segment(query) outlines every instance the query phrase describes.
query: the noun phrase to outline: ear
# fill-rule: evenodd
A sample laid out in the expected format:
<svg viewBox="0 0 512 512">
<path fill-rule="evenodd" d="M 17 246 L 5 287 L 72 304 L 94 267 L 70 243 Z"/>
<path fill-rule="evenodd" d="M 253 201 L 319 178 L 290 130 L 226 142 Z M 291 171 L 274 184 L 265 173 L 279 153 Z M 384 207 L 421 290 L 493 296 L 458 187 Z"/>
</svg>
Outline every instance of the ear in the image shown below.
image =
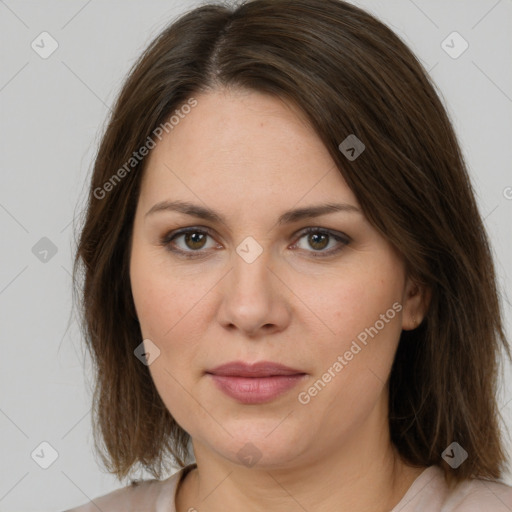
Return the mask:
<svg viewBox="0 0 512 512">
<path fill-rule="evenodd" d="M 403 298 L 402 329 L 405 330 L 413 330 L 419 326 L 427 313 L 431 298 L 431 290 L 427 285 L 420 283 L 411 277 L 408 277 L 405 285 Z"/>
</svg>

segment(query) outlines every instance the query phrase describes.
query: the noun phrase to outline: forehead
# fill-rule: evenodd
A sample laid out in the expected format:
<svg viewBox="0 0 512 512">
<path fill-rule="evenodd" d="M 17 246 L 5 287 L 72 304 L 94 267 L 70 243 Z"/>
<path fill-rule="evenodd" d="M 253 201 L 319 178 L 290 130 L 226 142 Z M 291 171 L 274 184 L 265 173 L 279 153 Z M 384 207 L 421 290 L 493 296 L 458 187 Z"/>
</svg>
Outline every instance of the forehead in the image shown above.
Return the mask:
<svg viewBox="0 0 512 512">
<path fill-rule="evenodd" d="M 280 98 L 253 91 L 231 91 L 221 90 L 193 96 L 198 104 L 181 118 L 169 133 L 165 133 L 149 155 L 142 184 L 140 201 L 148 208 L 158 201 L 179 199 L 196 202 L 201 201 L 211 206 L 224 204 L 236 208 L 263 208 L 267 210 L 277 207 L 282 210 L 302 202 L 306 204 L 320 201 L 357 203 L 356 199 L 337 168 L 328 151 L 300 111 Z"/>
</svg>

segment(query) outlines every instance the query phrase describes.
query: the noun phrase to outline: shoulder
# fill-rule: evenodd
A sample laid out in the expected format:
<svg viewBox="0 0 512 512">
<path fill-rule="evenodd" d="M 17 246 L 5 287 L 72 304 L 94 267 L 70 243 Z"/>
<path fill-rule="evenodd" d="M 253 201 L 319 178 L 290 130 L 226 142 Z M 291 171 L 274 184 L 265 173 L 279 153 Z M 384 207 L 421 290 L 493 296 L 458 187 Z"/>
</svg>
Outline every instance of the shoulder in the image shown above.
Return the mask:
<svg viewBox="0 0 512 512">
<path fill-rule="evenodd" d="M 510 512 L 512 509 L 512 487 L 501 482 L 482 479 L 471 479 L 460 483 L 450 494 L 448 498 L 444 510 L 448 512 L 480 512 L 484 510 L 495 512 Z"/>
<path fill-rule="evenodd" d="M 80 506 L 64 511 L 65 512 L 96 512 L 100 510 L 103 512 L 127 512 L 145 510 L 148 512 L 155 512 L 159 510 L 165 510 L 169 512 L 175 512 L 175 491 L 178 483 L 186 468 L 183 468 L 165 480 L 160 480 L 152 479 L 133 482 L 129 485 L 99 497 L 95 498 Z"/>
<path fill-rule="evenodd" d="M 504 483 L 496 481 L 475 478 L 462 481 L 450 488 L 446 482 L 443 471 L 437 464 L 426 468 L 413 483 L 400 502 L 394 507 L 392 512 L 512 512 L 512 488 Z"/>
</svg>

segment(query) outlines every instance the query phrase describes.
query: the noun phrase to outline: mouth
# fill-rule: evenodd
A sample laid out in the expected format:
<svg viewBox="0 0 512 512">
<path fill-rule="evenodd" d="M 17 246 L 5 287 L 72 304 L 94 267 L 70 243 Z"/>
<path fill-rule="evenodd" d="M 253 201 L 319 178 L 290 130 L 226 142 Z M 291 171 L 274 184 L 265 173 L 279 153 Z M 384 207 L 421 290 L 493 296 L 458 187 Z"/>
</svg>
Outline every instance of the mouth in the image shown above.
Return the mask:
<svg viewBox="0 0 512 512">
<path fill-rule="evenodd" d="M 270 402 L 294 387 L 307 376 L 305 372 L 276 363 L 263 361 L 252 365 L 242 362 L 234 362 L 223 365 L 205 372 L 213 381 L 219 390 L 225 394 L 243 404 L 260 404 Z"/>
<path fill-rule="evenodd" d="M 268 361 L 263 361 L 251 364 L 240 361 L 235 361 L 221 365 L 211 370 L 209 370 L 205 373 L 222 376 L 256 378 L 279 376 L 304 375 L 305 372 L 281 364 Z"/>
</svg>

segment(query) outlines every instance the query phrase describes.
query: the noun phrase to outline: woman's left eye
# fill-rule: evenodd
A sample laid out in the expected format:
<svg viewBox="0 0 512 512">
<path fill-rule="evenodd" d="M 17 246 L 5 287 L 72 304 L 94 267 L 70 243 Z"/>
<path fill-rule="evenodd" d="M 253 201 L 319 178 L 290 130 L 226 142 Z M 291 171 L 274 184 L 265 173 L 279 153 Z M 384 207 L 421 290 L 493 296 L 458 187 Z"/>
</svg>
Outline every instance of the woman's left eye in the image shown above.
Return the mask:
<svg viewBox="0 0 512 512">
<path fill-rule="evenodd" d="M 210 232 L 203 229 L 193 228 L 186 228 L 178 231 L 171 232 L 162 238 L 161 243 L 169 251 L 188 258 L 203 257 L 206 246 L 207 237 L 211 237 Z M 341 233 L 335 233 L 329 230 L 318 228 L 306 228 L 298 237 L 298 241 L 294 243 L 292 247 L 297 247 L 299 240 L 306 239 L 307 243 L 313 250 L 300 248 L 312 253 L 311 256 L 316 257 L 327 257 L 339 252 L 351 241 L 349 237 Z M 181 247 L 175 242 L 181 238 L 184 246 Z M 326 249 L 331 241 L 334 241 L 334 248 Z"/>
<path fill-rule="evenodd" d="M 350 243 L 350 238 L 342 233 L 337 234 L 329 230 L 318 228 L 308 228 L 300 235 L 299 240 L 305 237 L 309 246 L 314 249 L 312 256 L 317 257 L 325 257 L 330 256 L 339 252 L 347 245 Z M 333 240 L 335 241 L 334 247 L 326 251 L 322 250 L 329 245 L 329 241 Z"/>
</svg>

